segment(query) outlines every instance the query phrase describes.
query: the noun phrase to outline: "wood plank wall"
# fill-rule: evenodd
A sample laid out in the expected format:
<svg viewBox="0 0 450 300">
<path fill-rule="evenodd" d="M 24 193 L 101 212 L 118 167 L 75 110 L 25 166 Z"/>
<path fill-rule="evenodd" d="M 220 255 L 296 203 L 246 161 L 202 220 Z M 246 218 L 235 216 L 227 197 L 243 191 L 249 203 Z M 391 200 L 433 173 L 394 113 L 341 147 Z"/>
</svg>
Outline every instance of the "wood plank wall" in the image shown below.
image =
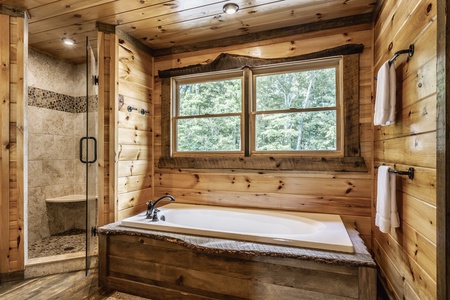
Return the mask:
<svg viewBox="0 0 450 300">
<path fill-rule="evenodd" d="M 20 16 L 4 14 L 4 11 L 0 11 L 0 45 L 1 75 L 0 93 L 1 101 L 0 106 L 1 110 L 0 117 L 1 128 L 0 135 L 1 144 L 0 159 L 0 260 L 0 281 L 10 279 L 16 273 L 24 269 L 24 198 L 25 183 L 24 178 L 24 142 L 25 137 L 24 132 L 25 86 L 25 58 L 24 54 L 26 49 L 25 36 L 26 27 L 24 17 Z"/>
<path fill-rule="evenodd" d="M 161 155 L 161 80 L 155 76 L 154 108 L 155 196 L 171 194 L 180 202 L 241 207 L 253 207 L 312 212 L 335 213 L 341 214 L 346 221 L 355 222 L 367 245 L 371 248 L 371 218 L 372 172 L 362 173 L 280 172 L 243 171 L 231 170 L 183 170 L 157 169 L 158 160 Z M 246 44 L 199 51 L 155 58 L 155 70 L 163 70 L 213 61 L 221 52 L 267 58 L 294 56 L 326 49 L 349 43 L 362 43 L 365 47 L 360 59 L 360 121 L 361 149 L 369 170 L 373 169 L 372 160 L 373 133 L 372 118 L 372 104 L 371 93 L 373 81 L 372 64 L 372 23 L 293 36 Z"/>
<path fill-rule="evenodd" d="M 401 222 L 401 227 L 384 235 L 374 226 L 374 253 L 381 272 L 382 280 L 396 299 L 436 299 L 436 117 L 436 0 L 400 0 L 398 1 L 384 1 L 374 27 L 374 76 L 382 64 L 400 49 L 407 49 L 411 43 L 415 44 L 415 55 L 407 61 L 407 55 L 400 56 L 396 61 L 397 87 L 397 105 L 396 124 L 384 127 L 375 126 L 374 159 L 375 165 L 386 164 L 405 171 L 408 167 L 415 167 L 415 178 L 411 180 L 404 176 L 397 176 L 397 200 Z"/>
<path fill-rule="evenodd" d="M 116 216 L 115 199 L 117 183 L 116 176 L 116 168 L 117 166 L 115 157 L 116 149 L 117 130 L 116 126 L 117 114 L 117 67 L 118 37 L 113 33 L 98 31 L 98 38 L 99 101 L 98 110 L 98 154 L 98 200 L 98 225 L 101 226 L 115 221 Z"/>
<path fill-rule="evenodd" d="M 153 137 L 152 133 L 153 127 L 153 104 L 152 100 L 153 86 L 153 59 L 149 52 L 122 32 L 119 36 L 118 59 L 118 92 L 119 98 L 123 98 L 123 104 L 119 103 L 117 125 L 118 129 L 117 148 L 117 176 L 118 180 L 117 187 L 117 219 L 122 219 L 136 214 L 145 210 L 145 203 L 153 198 L 153 157 L 152 153 Z M 137 110 L 128 111 L 128 105 Z M 149 113 L 140 114 L 142 109 Z"/>
</svg>

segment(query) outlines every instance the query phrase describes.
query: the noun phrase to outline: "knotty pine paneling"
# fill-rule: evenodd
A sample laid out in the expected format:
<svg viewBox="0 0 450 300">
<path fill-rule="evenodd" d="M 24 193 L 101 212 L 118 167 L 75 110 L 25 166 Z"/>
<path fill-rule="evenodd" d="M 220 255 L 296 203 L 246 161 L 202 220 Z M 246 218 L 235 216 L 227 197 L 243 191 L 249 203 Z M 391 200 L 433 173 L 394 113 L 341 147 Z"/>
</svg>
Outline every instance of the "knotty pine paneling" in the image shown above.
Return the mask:
<svg viewBox="0 0 450 300">
<path fill-rule="evenodd" d="M 432 25 L 432 24 L 436 19 L 436 0 L 425 1 L 421 0 L 415 0 L 413 1 L 398 1 L 397 9 L 391 12 L 389 20 L 383 19 L 383 22 L 390 23 L 390 26 L 386 27 L 386 30 L 379 33 L 375 33 L 374 54 L 376 70 L 378 70 L 379 65 L 391 57 L 397 51 L 403 49 L 407 49 L 409 45 L 419 39 L 424 34 L 423 30 Z M 410 13 L 405 16 L 402 21 L 397 22 L 397 13 L 401 14 L 414 2 L 417 4 Z M 376 21 L 379 22 L 381 18 Z"/>
<path fill-rule="evenodd" d="M 372 177 L 371 172 L 365 173 L 280 172 L 224 170 L 177 170 L 161 169 L 157 167 L 161 151 L 161 81 L 155 76 L 154 105 L 154 115 L 155 125 L 153 129 L 155 168 L 154 180 L 155 197 L 167 194 L 173 194 L 178 202 L 271 209 L 279 209 L 310 212 L 339 213 L 345 221 L 355 224 L 370 249 L 371 247 L 371 217 Z M 371 90 L 372 86 L 372 54 L 371 25 L 367 24 L 340 29 L 336 29 L 300 35 L 268 41 L 246 44 L 239 46 L 230 46 L 225 49 L 213 49 L 155 58 L 156 71 L 212 61 L 222 52 L 266 58 L 286 57 L 318 51 L 350 43 L 363 43 L 365 47 L 360 57 L 360 86 L 362 118 L 360 122 L 362 150 L 367 166 L 371 168 L 373 138 Z"/>
<path fill-rule="evenodd" d="M 19 272 L 24 269 L 24 202 L 25 196 L 24 185 L 24 151 L 25 139 L 24 132 L 25 100 L 25 80 L 26 24 L 24 17 L 0 14 L 0 51 L 1 69 L 0 96 L 2 100 L 1 105 L 0 122 L 2 127 L 0 133 L 1 146 L 0 157 L 0 243 L 0 279 L 11 277 L 11 274 Z"/>
<path fill-rule="evenodd" d="M 375 258 L 379 266 L 382 280 L 392 296 L 397 299 L 436 299 L 436 293 L 436 81 L 436 0 L 400 0 L 384 2 L 374 27 L 374 78 L 383 62 L 392 56 L 395 51 L 406 48 L 414 42 L 416 51 L 413 57 L 409 58 L 405 55 L 399 57 L 395 63 L 397 79 L 397 111 L 395 124 L 383 127 L 374 127 L 374 161 L 377 166 L 383 163 L 405 171 L 409 167 L 415 167 L 415 176 L 413 181 L 404 176 L 397 176 L 397 203 L 402 226 L 386 234 L 382 233 L 374 226 L 374 248 Z M 376 206 L 376 194 L 372 203 Z"/>
<path fill-rule="evenodd" d="M 98 131 L 98 177 L 98 225 L 100 226 L 115 221 L 116 211 L 115 207 L 116 181 L 115 148 L 115 141 L 117 138 L 116 117 L 117 90 L 116 85 L 117 69 L 116 58 L 117 54 L 118 40 L 116 34 L 100 32 L 98 34 L 98 58 L 99 78 Z"/>
<path fill-rule="evenodd" d="M 148 53 L 129 39 L 120 39 L 118 50 L 118 92 L 124 103 L 119 105 L 118 112 L 117 163 L 117 219 L 122 219 L 145 210 L 145 202 L 151 200 L 153 193 L 153 158 L 151 150 L 153 145 L 152 118 L 150 114 L 153 110 L 152 96 L 153 90 L 153 59 Z M 141 108 L 150 112 L 142 116 Z M 138 110 L 127 111 L 128 105 Z"/>
</svg>

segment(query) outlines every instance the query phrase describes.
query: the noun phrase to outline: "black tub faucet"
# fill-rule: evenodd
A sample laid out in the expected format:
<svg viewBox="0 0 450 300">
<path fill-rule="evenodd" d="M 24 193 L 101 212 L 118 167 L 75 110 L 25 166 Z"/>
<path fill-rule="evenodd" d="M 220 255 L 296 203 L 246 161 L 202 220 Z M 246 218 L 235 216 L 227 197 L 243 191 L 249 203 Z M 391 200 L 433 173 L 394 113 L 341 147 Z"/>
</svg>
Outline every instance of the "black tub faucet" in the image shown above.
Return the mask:
<svg viewBox="0 0 450 300">
<path fill-rule="evenodd" d="M 174 202 L 175 200 L 173 196 L 169 195 L 166 195 L 161 197 L 154 202 L 154 204 L 152 200 L 146 203 L 148 207 L 147 208 L 146 218 L 152 220 L 150 221 L 155 222 L 159 221 L 159 219 L 157 215 L 158 209 L 156 209 L 156 205 L 161 201 L 165 199 L 169 199 L 171 201 L 169 202 Z"/>
</svg>

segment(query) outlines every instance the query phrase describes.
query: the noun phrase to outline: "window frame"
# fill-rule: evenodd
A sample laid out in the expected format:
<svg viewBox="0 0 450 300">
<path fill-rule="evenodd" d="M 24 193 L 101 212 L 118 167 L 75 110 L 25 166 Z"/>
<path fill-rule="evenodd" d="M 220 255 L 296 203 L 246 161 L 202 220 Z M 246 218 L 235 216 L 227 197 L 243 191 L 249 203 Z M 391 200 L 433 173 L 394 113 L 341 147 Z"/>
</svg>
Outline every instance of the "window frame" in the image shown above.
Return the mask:
<svg viewBox="0 0 450 300">
<path fill-rule="evenodd" d="M 210 63 L 159 71 L 159 75 L 161 86 L 161 133 L 155 133 L 155 138 L 161 141 L 161 150 L 157 167 L 163 169 L 216 169 L 239 170 L 272 171 L 301 171 L 332 172 L 367 172 L 367 167 L 361 154 L 360 146 L 359 121 L 359 57 L 364 45 L 350 44 L 294 57 L 274 59 L 265 59 L 229 54 L 222 54 Z M 343 71 L 342 106 L 344 123 L 342 125 L 344 145 L 343 146 L 343 157 L 323 156 L 255 155 L 250 157 L 225 155 L 221 156 L 203 156 L 177 157 L 172 156 L 170 147 L 171 133 L 171 122 L 170 118 L 171 110 L 170 98 L 171 94 L 171 78 L 176 76 L 234 69 L 243 69 L 247 66 L 252 67 L 276 63 L 313 59 L 343 55 L 343 62 L 342 67 Z M 243 91 L 247 94 L 251 91 Z"/>
<path fill-rule="evenodd" d="M 343 148 L 343 113 L 342 109 L 343 103 L 342 87 L 343 79 L 343 74 L 342 70 L 343 60 L 343 56 L 338 56 L 314 60 L 302 61 L 295 62 L 274 64 L 255 67 L 250 70 L 252 81 L 251 85 L 250 108 L 250 116 L 249 118 L 251 131 L 249 135 L 251 136 L 250 151 L 250 155 L 255 155 L 298 156 L 315 156 L 344 157 Z M 336 112 L 336 150 L 302 150 L 280 151 L 260 151 L 256 150 L 256 123 L 255 119 L 257 114 L 264 114 L 264 112 L 256 110 L 256 103 L 257 97 L 256 92 L 256 77 L 261 75 L 282 74 L 290 72 L 298 72 L 324 69 L 326 68 L 335 68 L 336 72 L 336 104 L 334 109 Z M 322 111 L 326 109 L 292 109 L 288 112 Z M 288 113 L 287 110 L 279 112 Z"/>
<path fill-rule="evenodd" d="M 230 156 L 243 155 L 247 157 L 256 155 L 295 156 L 330 156 L 343 157 L 343 138 L 342 125 L 343 121 L 342 104 L 342 56 L 326 58 L 316 60 L 300 61 L 288 63 L 282 63 L 260 66 L 253 68 L 246 67 L 242 69 L 227 70 L 222 71 L 171 77 L 171 156 L 175 157 L 192 156 L 209 156 L 232 155 Z M 326 69 L 324 68 L 335 68 L 336 104 L 334 107 L 328 107 L 336 112 L 336 150 L 312 150 L 260 151 L 256 150 L 256 116 L 262 114 L 272 114 L 276 111 L 269 111 L 265 112 L 256 110 L 257 95 L 256 86 L 256 78 L 259 76 L 316 70 Z M 178 151 L 178 146 L 177 121 L 183 119 L 197 119 L 216 116 L 219 117 L 230 116 L 240 116 L 241 149 L 234 151 Z M 180 104 L 179 86 L 186 84 L 197 84 L 232 79 L 241 79 L 241 109 L 240 113 L 202 115 L 194 116 L 181 116 L 179 113 L 181 102 Z M 281 110 L 277 113 L 282 114 L 312 111 L 323 111 L 327 109 L 299 109 Z"/>
<path fill-rule="evenodd" d="M 244 99 L 244 78 L 242 70 L 231 70 L 229 71 L 220 71 L 216 72 L 179 76 L 171 78 L 171 98 L 170 96 L 171 113 L 170 117 L 171 121 L 171 130 L 170 128 L 171 136 L 171 156 L 175 157 L 221 155 L 227 155 L 238 156 L 244 154 L 243 148 L 244 138 L 243 134 L 244 130 L 245 109 L 244 108 L 245 104 L 241 100 L 241 110 L 240 114 L 241 124 L 241 151 L 211 151 L 205 152 L 181 151 L 177 151 L 177 139 L 178 141 L 176 130 L 177 120 L 190 118 L 189 117 L 179 116 L 179 84 L 199 83 L 224 80 L 241 78 L 241 99 Z M 235 113 L 228 114 L 221 114 L 221 116 L 232 115 L 239 115 Z M 204 118 L 208 115 L 201 115 L 194 118 Z M 211 117 L 216 116 L 211 114 Z"/>
</svg>

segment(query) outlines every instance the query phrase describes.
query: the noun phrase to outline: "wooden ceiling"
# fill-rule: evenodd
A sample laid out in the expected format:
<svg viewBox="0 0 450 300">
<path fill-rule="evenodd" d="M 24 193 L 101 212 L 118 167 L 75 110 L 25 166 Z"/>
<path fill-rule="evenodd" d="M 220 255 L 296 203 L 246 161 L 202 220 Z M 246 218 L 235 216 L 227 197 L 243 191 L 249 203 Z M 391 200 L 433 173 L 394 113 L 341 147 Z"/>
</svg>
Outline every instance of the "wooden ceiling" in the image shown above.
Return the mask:
<svg viewBox="0 0 450 300">
<path fill-rule="evenodd" d="M 0 0 L 0 4 L 4 7 L 25 10 L 29 18 L 29 46 L 75 63 L 84 62 L 84 43 L 87 35 L 91 44 L 96 45 L 97 35 L 97 22 L 113 25 L 118 29 L 137 39 L 154 51 L 155 56 L 178 52 L 187 51 L 210 45 L 226 45 L 226 43 L 236 43 L 236 37 L 263 39 L 263 32 L 271 31 L 273 35 L 282 28 L 295 28 L 307 24 L 319 24 L 339 19 L 360 21 L 365 17 L 366 21 L 373 11 L 376 0 L 204 0 Z M 239 11 L 233 15 L 226 15 L 222 10 L 224 3 L 233 2 L 239 5 Z M 62 43 L 63 37 L 75 38 L 77 44 L 69 48 Z M 330 26 L 337 26 L 330 22 Z"/>
</svg>

